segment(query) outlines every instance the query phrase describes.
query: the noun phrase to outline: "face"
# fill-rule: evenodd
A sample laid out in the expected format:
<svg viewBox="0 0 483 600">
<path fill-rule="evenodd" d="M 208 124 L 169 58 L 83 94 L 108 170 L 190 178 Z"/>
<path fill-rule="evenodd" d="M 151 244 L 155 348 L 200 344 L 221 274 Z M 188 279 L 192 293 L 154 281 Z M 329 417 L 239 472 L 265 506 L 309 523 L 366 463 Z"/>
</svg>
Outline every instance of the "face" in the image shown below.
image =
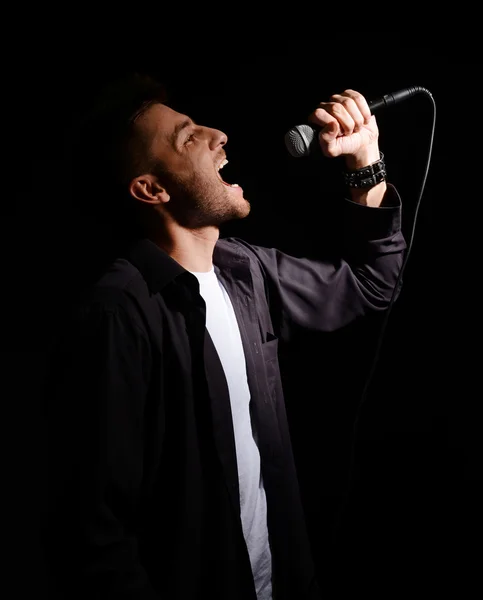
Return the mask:
<svg viewBox="0 0 483 600">
<path fill-rule="evenodd" d="M 250 203 L 244 198 L 242 187 L 224 182 L 219 171 L 227 162 L 224 147 L 227 141 L 227 136 L 218 130 L 196 124 L 188 117 L 164 105 L 154 104 L 137 120 L 137 125 L 149 141 L 149 153 L 159 166 L 152 173 L 166 193 L 163 197 L 162 209 L 168 212 L 182 227 L 195 228 L 210 226 L 219 226 L 228 220 L 243 218 L 250 213 Z"/>
</svg>

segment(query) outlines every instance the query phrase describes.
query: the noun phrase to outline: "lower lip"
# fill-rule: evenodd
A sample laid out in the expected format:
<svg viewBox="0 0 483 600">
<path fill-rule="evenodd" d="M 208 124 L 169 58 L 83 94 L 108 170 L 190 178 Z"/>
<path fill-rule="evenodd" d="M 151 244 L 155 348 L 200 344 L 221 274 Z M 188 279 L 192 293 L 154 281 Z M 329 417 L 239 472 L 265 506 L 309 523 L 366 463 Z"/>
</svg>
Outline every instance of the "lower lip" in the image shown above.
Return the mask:
<svg viewBox="0 0 483 600">
<path fill-rule="evenodd" d="M 243 192 L 243 190 L 239 185 L 237 186 L 233 186 L 225 182 L 222 182 L 225 186 L 233 190 L 234 190 L 238 191 Z"/>
</svg>

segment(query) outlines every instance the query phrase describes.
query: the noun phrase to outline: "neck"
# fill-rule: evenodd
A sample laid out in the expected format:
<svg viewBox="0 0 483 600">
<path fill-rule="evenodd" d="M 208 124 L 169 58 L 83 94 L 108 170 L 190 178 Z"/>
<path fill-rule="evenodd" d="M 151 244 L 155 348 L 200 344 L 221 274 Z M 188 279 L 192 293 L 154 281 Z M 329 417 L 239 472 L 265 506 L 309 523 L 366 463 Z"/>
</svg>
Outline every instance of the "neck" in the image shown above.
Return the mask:
<svg viewBox="0 0 483 600">
<path fill-rule="evenodd" d="M 208 227 L 197 229 L 186 229 L 178 226 L 174 230 L 164 231 L 162 235 L 156 237 L 153 241 L 184 268 L 189 271 L 196 272 L 207 272 L 211 270 L 213 263 L 213 253 L 215 245 L 219 238 L 219 229 L 216 227 Z"/>
</svg>

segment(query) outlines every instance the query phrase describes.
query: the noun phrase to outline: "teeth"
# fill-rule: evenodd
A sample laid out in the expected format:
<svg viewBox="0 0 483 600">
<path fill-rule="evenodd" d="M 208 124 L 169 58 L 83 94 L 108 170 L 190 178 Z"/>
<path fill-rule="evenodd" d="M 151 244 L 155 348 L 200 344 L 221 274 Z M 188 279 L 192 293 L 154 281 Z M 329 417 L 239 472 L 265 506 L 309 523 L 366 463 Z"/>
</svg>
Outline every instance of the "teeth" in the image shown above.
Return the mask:
<svg viewBox="0 0 483 600">
<path fill-rule="evenodd" d="M 228 160 L 225 158 L 220 164 L 218 167 L 218 171 L 222 169 L 227 163 L 228 165 Z M 234 187 L 239 187 L 239 185 L 235 183 L 236 184 L 229 184 L 223 181 L 223 180 L 221 177 L 221 175 L 219 175 L 220 178 L 223 183 L 228 186 L 231 187 L 236 188 Z"/>
</svg>

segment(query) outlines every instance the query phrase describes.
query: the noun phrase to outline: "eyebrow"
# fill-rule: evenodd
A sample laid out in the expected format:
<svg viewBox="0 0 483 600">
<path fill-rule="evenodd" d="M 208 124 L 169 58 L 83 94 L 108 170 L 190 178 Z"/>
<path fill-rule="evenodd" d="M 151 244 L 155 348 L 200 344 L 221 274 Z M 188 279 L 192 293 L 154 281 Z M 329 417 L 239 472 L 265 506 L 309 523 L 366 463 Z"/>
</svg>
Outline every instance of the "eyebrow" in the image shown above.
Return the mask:
<svg viewBox="0 0 483 600">
<path fill-rule="evenodd" d="M 191 119 L 185 119 L 176 125 L 171 135 L 170 136 L 170 141 L 174 146 L 181 132 L 185 129 L 190 126 L 195 125 L 194 121 Z"/>
</svg>

